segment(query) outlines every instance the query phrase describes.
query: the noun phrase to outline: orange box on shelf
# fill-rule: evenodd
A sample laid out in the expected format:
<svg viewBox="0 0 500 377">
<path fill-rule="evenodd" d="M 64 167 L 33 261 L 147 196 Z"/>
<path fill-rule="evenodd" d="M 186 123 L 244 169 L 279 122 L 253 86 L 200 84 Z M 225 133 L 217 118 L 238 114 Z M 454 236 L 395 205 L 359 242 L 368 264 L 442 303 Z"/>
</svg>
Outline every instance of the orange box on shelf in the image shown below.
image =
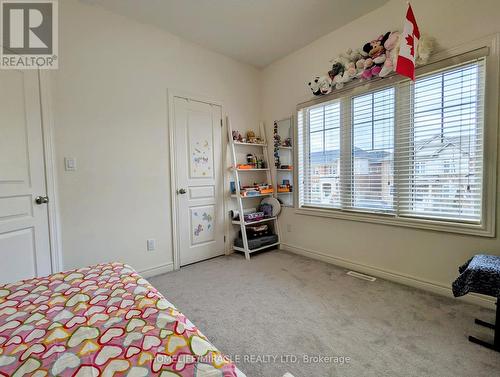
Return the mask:
<svg viewBox="0 0 500 377">
<path fill-rule="evenodd" d="M 266 189 L 260 189 L 260 193 L 263 194 L 269 194 L 274 192 L 273 188 L 268 188 Z"/>
<path fill-rule="evenodd" d="M 254 169 L 255 167 L 254 165 L 244 164 L 239 164 L 238 166 L 237 164 L 237 169 L 244 169 L 242 170 L 249 169 Z"/>
</svg>

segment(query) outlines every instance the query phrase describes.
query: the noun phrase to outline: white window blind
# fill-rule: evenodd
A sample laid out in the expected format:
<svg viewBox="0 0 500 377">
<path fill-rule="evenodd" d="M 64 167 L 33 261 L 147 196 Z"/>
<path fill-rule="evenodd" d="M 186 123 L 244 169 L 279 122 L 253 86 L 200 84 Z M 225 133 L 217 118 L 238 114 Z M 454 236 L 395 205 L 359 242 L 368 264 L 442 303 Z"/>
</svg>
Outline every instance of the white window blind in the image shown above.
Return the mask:
<svg viewBox="0 0 500 377">
<path fill-rule="evenodd" d="M 400 136 L 398 163 L 399 203 L 400 215 L 474 222 L 480 222 L 481 216 L 483 184 L 483 125 L 484 93 L 484 63 L 480 61 L 428 75 L 417 80 L 414 85 L 407 84 L 402 87 L 402 92 L 408 94 L 402 101 L 398 121 Z"/>
<path fill-rule="evenodd" d="M 352 159 L 353 163 L 352 170 L 352 208 L 387 211 L 393 211 L 393 192 L 394 132 L 395 91 L 392 87 L 352 98 Z"/>
<path fill-rule="evenodd" d="M 380 89 L 354 95 L 347 95 L 329 102 L 303 108 L 298 113 L 299 206 L 327 208 L 339 210 L 381 213 L 400 218 L 421 218 L 455 222 L 480 223 L 482 216 L 483 169 L 484 61 L 481 59 L 419 77 L 414 83 L 405 80 Z"/>
<path fill-rule="evenodd" d="M 305 203 L 316 205 L 323 205 L 334 208 L 341 208 L 340 173 L 340 138 L 341 116 L 340 101 L 335 101 L 328 104 L 310 108 L 306 110 L 308 129 L 306 137 L 308 141 L 305 147 L 307 151 L 304 159 L 306 163 L 305 168 L 302 172 L 305 179 L 304 184 L 307 189 L 302 191 L 301 199 Z M 299 125 L 303 122 L 299 114 Z"/>
</svg>

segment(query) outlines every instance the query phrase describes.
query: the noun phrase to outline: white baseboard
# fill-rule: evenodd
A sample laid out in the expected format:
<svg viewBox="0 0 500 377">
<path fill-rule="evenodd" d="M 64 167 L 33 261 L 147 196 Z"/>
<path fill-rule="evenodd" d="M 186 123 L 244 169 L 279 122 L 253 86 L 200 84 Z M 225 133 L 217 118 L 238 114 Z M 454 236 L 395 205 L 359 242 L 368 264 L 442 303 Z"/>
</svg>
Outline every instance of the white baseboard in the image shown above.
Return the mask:
<svg viewBox="0 0 500 377">
<path fill-rule="evenodd" d="M 164 264 L 150 268 L 144 269 L 137 272 L 142 276 L 146 278 L 148 278 L 162 274 L 173 271 L 173 262 L 169 262 L 171 263 Z"/>
<path fill-rule="evenodd" d="M 450 287 L 440 283 L 428 281 L 411 276 L 351 261 L 344 258 L 332 256 L 322 252 L 298 247 L 288 244 L 282 243 L 282 249 L 301 255 L 336 265 L 341 267 L 377 277 L 395 282 L 441 295 L 453 298 L 452 291 Z M 463 301 L 491 309 L 495 310 L 495 300 L 487 296 L 472 293 L 460 298 Z"/>
</svg>

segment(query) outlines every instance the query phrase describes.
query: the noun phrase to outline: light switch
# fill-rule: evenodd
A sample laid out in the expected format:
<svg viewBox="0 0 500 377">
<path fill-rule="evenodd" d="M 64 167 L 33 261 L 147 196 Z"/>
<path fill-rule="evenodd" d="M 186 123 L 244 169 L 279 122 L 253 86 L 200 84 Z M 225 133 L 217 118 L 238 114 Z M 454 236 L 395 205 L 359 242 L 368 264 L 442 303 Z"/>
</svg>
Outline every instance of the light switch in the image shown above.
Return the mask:
<svg viewBox="0 0 500 377">
<path fill-rule="evenodd" d="M 147 242 L 147 250 L 150 251 L 155 251 L 156 249 L 156 240 L 154 239 L 148 239 Z"/>
<path fill-rule="evenodd" d="M 65 163 L 65 170 L 68 171 L 76 171 L 76 160 L 75 158 L 65 157 L 64 161 Z"/>
</svg>

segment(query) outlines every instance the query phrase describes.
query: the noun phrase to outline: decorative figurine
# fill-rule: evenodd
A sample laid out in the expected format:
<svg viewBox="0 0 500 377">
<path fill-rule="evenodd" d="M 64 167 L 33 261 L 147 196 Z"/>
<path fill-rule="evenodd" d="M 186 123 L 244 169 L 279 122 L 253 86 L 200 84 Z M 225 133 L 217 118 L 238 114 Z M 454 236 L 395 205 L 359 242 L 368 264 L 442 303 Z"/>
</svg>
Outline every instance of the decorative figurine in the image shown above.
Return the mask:
<svg viewBox="0 0 500 377">
<path fill-rule="evenodd" d="M 233 131 L 232 132 L 232 136 L 234 141 L 241 142 L 243 141 L 243 138 L 239 131 L 235 130 Z"/>
<path fill-rule="evenodd" d="M 279 134 L 278 133 L 278 125 L 276 121 L 274 123 L 273 133 L 274 135 L 274 153 L 275 165 L 278 169 L 280 167 L 281 163 L 280 164 L 279 148 L 281 144 L 281 138 Z"/>
<path fill-rule="evenodd" d="M 247 133 L 247 142 L 252 143 L 256 143 L 257 139 L 254 131 L 252 130 L 248 130 Z"/>
</svg>

